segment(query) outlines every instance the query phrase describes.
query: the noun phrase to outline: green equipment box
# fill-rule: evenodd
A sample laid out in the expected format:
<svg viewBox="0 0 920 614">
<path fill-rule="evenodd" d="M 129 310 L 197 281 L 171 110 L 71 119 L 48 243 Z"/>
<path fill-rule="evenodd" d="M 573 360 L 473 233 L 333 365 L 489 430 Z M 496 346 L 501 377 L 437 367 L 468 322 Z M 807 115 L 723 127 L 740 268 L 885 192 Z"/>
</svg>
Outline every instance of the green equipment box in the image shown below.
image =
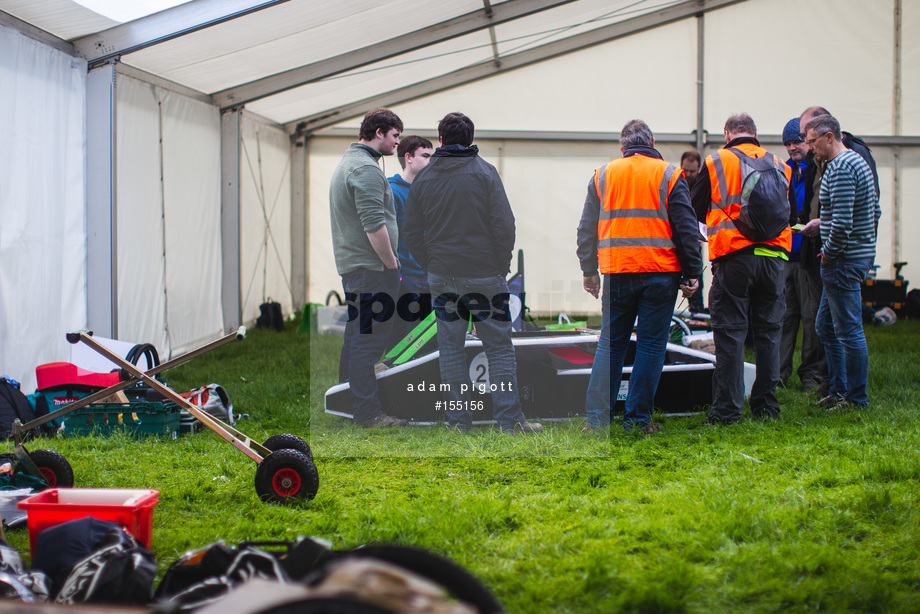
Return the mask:
<svg viewBox="0 0 920 614">
<path fill-rule="evenodd" d="M 176 439 L 180 432 L 180 409 L 176 404 L 167 401 L 161 402 L 135 401 L 127 404 L 113 403 L 90 404 L 65 416 L 64 423 L 64 432 L 66 436 L 109 435 L 120 432 L 124 432 L 136 438 L 151 436 L 160 436 Z"/>
</svg>

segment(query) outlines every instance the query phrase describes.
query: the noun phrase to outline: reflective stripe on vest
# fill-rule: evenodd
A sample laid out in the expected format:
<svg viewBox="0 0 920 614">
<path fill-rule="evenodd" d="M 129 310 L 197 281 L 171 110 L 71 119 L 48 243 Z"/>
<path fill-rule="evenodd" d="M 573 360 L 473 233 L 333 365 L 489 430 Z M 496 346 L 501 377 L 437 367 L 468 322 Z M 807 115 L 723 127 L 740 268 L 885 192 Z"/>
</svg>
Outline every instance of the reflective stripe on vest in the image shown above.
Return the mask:
<svg viewBox="0 0 920 614">
<path fill-rule="evenodd" d="M 600 272 L 605 273 L 645 273 L 681 271 L 671 234 L 667 203 L 668 195 L 681 174 L 675 166 L 658 159 L 640 155 L 617 159 L 595 171 L 595 184 L 601 205 L 598 226 L 598 249 Z"/>
<path fill-rule="evenodd" d="M 737 228 L 734 221 L 738 219 L 741 209 L 741 166 L 739 158 L 732 152 L 720 149 L 707 158 L 705 166 L 710 175 L 711 193 L 710 209 L 707 215 L 707 232 L 710 261 L 753 245 L 770 246 L 787 252 L 791 250 L 791 229 L 787 227 L 777 238 L 767 242 L 755 243 L 745 238 Z M 791 174 L 787 166 L 772 154 L 752 144 L 742 144 L 736 147 L 751 157 L 771 156 L 778 167 L 783 169 L 787 176 Z M 718 201 L 715 195 L 718 189 Z"/>
</svg>

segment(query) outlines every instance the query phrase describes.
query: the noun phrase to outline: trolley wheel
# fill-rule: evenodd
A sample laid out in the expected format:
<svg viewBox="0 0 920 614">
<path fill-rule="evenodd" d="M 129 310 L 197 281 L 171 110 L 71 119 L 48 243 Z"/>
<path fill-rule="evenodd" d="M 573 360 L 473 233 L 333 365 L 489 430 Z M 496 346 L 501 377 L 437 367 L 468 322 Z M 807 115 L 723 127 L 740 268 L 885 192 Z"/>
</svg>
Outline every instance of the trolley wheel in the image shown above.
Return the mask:
<svg viewBox="0 0 920 614">
<path fill-rule="evenodd" d="M 52 488 L 69 488 L 74 486 L 74 474 L 71 466 L 64 456 L 54 451 L 45 449 L 37 449 L 28 453 L 31 459 L 38 469 L 48 486 Z"/>
<path fill-rule="evenodd" d="M 294 499 L 313 499 L 318 491 L 319 483 L 318 471 L 310 458 L 300 451 L 284 448 L 273 452 L 258 465 L 255 476 L 255 488 L 261 500 L 266 502 L 287 503 Z"/>
<path fill-rule="evenodd" d="M 270 436 L 264 443 L 263 446 L 273 452 L 283 449 L 292 449 L 301 452 L 312 460 L 313 458 L 312 452 L 307 442 L 300 437 L 296 435 L 288 433 L 283 433 Z"/>
</svg>

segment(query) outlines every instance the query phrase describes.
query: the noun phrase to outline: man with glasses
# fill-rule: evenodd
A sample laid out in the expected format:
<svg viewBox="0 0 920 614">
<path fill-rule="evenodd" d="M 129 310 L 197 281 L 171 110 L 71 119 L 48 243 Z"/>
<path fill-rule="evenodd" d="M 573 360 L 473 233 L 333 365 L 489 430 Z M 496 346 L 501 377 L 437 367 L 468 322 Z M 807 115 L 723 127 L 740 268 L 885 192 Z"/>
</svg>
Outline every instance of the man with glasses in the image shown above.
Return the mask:
<svg viewBox="0 0 920 614">
<path fill-rule="evenodd" d="M 803 269 L 809 277 L 821 280 L 821 264 L 820 260 L 821 242 L 819 234 L 820 208 L 818 200 L 824 168 L 824 164 L 816 160 L 810 146 L 806 159 L 806 168 L 802 179 L 804 186 L 804 202 L 797 221 L 805 226 L 802 231 L 803 237 L 800 250 L 800 261 Z M 861 156 L 871 170 L 876 193 L 880 195 L 878 175 L 875 162 L 869 148 L 862 139 L 845 131 L 841 131 L 843 145 Z M 815 405 L 824 406 L 836 403 L 836 398 L 828 395 L 827 367 L 825 360 L 821 373 L 825 376 L 815 390 L 818 399 Z M 831 115 L 826 108 L 819 106 L 811 106 L 804 110 L 800 117 L 801 140 L 805 142 L 805 127 L 810 120 L 818 116 Z M 808 312 L 817 314 L 820 296 L 803 307 Z"/>
<path fill-rule="evenodd" d="M 825 348 L 830 377 L 828 395 L 822 402 L 829 412 L 848 407 L 867 409 L 868 353 L 862 324 L 860 284 L 865 278 L 875 258 L 878 222 L 881 212 L 871 170 L 862 157 L 844 145 L 839 123 L 832 115 L 819 115 L 806 124 L 806 144 L 811 147 L 816 161 L 824 166 L 819 197 L 820 202 L 821 276 L 824 288 L 817 316 L 817 331 Z"/>
</svg>

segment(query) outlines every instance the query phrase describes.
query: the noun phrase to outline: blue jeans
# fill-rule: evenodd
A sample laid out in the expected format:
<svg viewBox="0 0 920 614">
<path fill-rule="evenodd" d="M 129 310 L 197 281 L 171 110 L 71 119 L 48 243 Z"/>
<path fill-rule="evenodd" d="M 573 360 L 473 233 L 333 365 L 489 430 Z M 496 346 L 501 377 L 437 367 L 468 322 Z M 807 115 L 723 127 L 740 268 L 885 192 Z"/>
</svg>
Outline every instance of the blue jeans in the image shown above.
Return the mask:
<svg viewBox="0 0 920 614">
<path fill-rule="evenodd" d="M 860 286 L 872 264 L 872 260 L 836 260 L 821 264 L 821 276 L 824 288 L 816 320 L 816 327 L 818 335 L 824 345 L 829 373 L 829 384 L 828 393 L 837 395 L 856 405 L 867 405 L 868 353 L 862 322 L 861 297 Z"/>
<path fill-rule="evenodd" d="M 611 399 L 619 390 L 623 364 L 634 322 L 638 316 L 636 354 L 629 382 L 623 426 L 625 430 L 646 425 L 651 421 L 655 395 L 664 363 L 671 319 L 679 282 L 678 275 L 663 274 L 626 274 L 604 275 L 602 301 L 602 328 L 589 382 L 585 408 L 589 425 L 596 427 L 609 427 L 612 406 Z"/>
<path fill-rule="evenodd" d="M 456 278 L 430 273 L 428 279 L 437 320 L 437 333 L 441 382 L 449 385 L 449 391 L 445 391 L 444 398 L 447 402 L 469 402 L 471 381 L 465 353 L 465 337 L 469 322 L 469 313 L 473 316 L 476 333 L 482 342 L 488 362 L 488 381 L 496 390 L 490 392 L 494 420 L 503 431 L 525 421 L 517 385 L 515 352 L 512 344 L 510 310 L 494 309 L 495 303 L 501 301 L 495 296 L 509 293 L 505 279 L 499 276 L 480 278 Z M 473 415 L 469 410 L 445 411 L 449 426 L 470 427 Z M 466 391 L 461 391 L 461 385 L 465 385 Z"/>
<path fill-rule="evenodd" d="M 364 268 L 342 275 L 345 299 L 349 306 L 349 316 L 357 316 L 347 322 L 339 367 L 339 381 L 348 381 L 352 400 L 354 420 L 359 421 L 370 419 L 385 412 L 377 396 L 378 388 L 374 366 L 380 359 L 389 342 L 393 323 L 397 315 L 394 311 L 386 320 L 381 310 L 378 316 L 381 321 L 373 318 L 372 310 L 379 311 L 382 304 L 389 300 L 395 304 L 399 286 L 399 270 L 370 271 Z M 381 297 L 373 306 L 374 296 Z"/>
</svg>

